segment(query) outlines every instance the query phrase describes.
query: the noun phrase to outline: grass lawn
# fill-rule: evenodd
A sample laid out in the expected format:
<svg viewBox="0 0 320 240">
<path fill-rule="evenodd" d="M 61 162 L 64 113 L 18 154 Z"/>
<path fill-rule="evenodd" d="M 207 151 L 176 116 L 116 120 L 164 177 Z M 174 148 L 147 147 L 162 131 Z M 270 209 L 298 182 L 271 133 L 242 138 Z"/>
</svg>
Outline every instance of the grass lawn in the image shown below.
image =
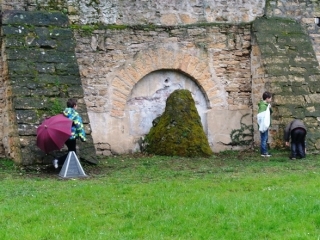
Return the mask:
<svg viewBox="0 0 320 240">
<path fill-rule="evenodd" d="M 155 240 L 164 239 L 172 240 L 179 239 L 219 239 L 241 239 L 245 240 L 252 239 L 320 239 L 320 168 L 319 155 L 311 155 L 302 160 L 288 160 L 288 152 L 284 151 L 273 152 L 272 158 L 262 158 L 257 151 L 234 152 L 228 151 L 206 158 L 196 159 L 173 157 L 131 155 L 101 158 L 98 166 L 82 165 L 88 178 L 62 179 L 58 177 L 59 170 L 55 170 L 52 166 L 43 166 L 36 169 L 19 169 L 13 166 L 11 161 L 0 159 L 0 239 L 46 240 L 53 239 L 79 239 L 84 240 L 110 239 L 114 240 L 137 239 Z"/>
</svg>

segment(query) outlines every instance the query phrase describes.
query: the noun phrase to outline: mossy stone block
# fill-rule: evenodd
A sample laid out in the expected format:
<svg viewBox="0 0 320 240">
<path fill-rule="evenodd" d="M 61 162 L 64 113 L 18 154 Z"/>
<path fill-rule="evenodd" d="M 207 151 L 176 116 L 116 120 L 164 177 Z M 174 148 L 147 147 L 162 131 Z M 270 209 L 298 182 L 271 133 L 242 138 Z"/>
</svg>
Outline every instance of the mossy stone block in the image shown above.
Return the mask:
<svg viewBox="0 0 320 240">
<path fill-rule="evenodd" d="M 67 91 L 70 97 L 75 98 L 81 98 L 83 95 L 84 94 L 83 91 L 82 85 L 78 85 L 76 86 L 72 86 L 67 89 Z"/>
<path fill-rule="evenodd" d="M 50 32 L 48 28 L 46 27 L 36 27 L 35 26 L 34 31 L 37 36 L 37 37 L 41 38 L 45 38 L 46 39 L 50 38 Z"/>
<path fill-rule="evenodd" d="M 11 24 L 12 25 L 19 24 L 23 25 L 44 26 L 65 26 L 65 27 L 69 25 L 68 17 L 60 12 L 53 12 L 37 11 L 27 12 L 29 11 L 15 10 L 10 10 L 6 11 L 3 11 L 2 16 L 2 24 L 7 25 Z"/>
<path fill-rule="evenodd" d="M 15 36 L 20 37 L 25 36 L 29 33 L 29 29 L 27 27 L 23 26 L 13 26 L 3 25 L 2 28 L 2 34 L 5 36 Z"/>
<path fill-rule="evenodd" d="M 24 49 L 13 49 L 9 48 L 5 50 L 7 51 L 6 52 L 7 60 L 23 60 L 28 61 L 26 60 L 31 60 L 33 54 L 30 55 L 30 50 Z"/>
<path fill-rule="evenodd" d="M 38 118 L 37 115 L 37 111 L 35 110 L 16 110 L 16 115 L 16 120 L 18 124 L 32 124 L 36 122 L 37 122 Z M 16 109 L 19 107 L 20 106 L 16 106 Z"/>
<path fill-rule="evenodd" d="M 55 73 L 56 69 L 55 68 L 55 64 L 53 63 L 36 63 L 36 69 L 38 73 L 44 73 L 49 74 L 47 73 L 51 74 Z"/>
<path fill-rule="evenodd" d="M 13 104 L 15 109 L 26 110 L 30 110 L 45 109 L 49 107 L 49 105 L 44 103 L 44 101 L 39 100 L 41 99 L 36 99 L 32 97 L 21 97 L 21 94 L 20 97 L 15 97 L 13 100 Z"/>
<path fill-rule="evenodd" d="M 86 136 L 87 140 L 86 142 L 82 142 L 78 140 L 77 143 L 78 143 L 80 160 L 83 161 L 87 162 L 91 164 L 98 164 L 98 160 L 95 153 L 95 150 L 92 137 L 91 135 L 88 135 Z"/>
<path fill-rule="evenodd" d="M 70 42 L 70 39 L 65 39 L 67 40 L 61 40 L 57 41 L 57 48 L 56 46 L 57 51 L 63 52 L 67 51 L 65 52 L 73 52 L 75 47 L 76 47 L 76 46 L 75 42 Z"/>
<path fill-rule="evenodd" d="M 55 67 L 57 74 L 66 74 L 79 75 L 79 69 L 78 65 L 74 62 L 69 62 L 71 63 L 57 63 L 55 66 Z"/>
<path fill-rule="evenodd" d="M 50 34 L 50 37 L 53 39 L 59 38 L 57 39 L 62 40 L 69 40 L 70 45 L 71 43 L 72 45 L 72 41 L 70 41 L 71 38 L 73 41 L 73 31 L 71 29 L 63 28 L 55 28 L 54 30 L 53 28 Z"/>
<path fill-rule="evenodd" d="M 31 63 L 26 61 L 22 61 L 18 60 L 20 61 L 9 61 L 8 64 L 8 69 L 10 73 L 10 75 L 27 75 L 31 72 L 35 72 L 36 70 L 35 65 Z"/>
<path fill-rule="evenodd" d="M 7 48 L 11 48 L 24 47 L 26 46 L 26 42 L 24 38 L 16 36 L 12 37 L 7 37 L 5 40 L 5 45 Z"/>
<path fill-rule="evenodd" d="M 32 136 L 36 135 L 37 132 L 36 132 L 38 125 L 30 124 L 18 124 L 18 130 L 19 136 Z"/>
</svg>

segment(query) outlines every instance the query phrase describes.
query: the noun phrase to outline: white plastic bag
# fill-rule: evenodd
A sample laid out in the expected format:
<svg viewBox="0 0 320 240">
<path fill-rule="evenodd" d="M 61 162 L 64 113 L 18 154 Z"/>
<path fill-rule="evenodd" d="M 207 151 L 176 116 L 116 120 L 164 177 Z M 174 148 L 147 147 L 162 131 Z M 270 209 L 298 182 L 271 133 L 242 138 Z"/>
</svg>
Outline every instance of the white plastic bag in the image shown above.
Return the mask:
<svg viewBox="0 0 320 240">
<path fill-rule="evenodd" d="M 257 121 L 259 126 L 259 130 L 260 132 L 264 132 L 267 131 L 270 125 L 270 103 L 265 111 L 257 114 Z"/>
</svg>

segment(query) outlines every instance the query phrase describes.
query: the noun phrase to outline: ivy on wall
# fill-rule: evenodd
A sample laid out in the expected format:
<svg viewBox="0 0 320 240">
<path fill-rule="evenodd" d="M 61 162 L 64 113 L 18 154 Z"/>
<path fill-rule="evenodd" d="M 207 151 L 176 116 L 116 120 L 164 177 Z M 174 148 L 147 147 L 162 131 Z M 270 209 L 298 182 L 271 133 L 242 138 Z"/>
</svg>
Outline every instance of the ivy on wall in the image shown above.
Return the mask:
<svg viewBox="0 0 320 240">
<path fill-rule="evenodd" d="M 230 134 L 231 141 L 230 145 L 235 146 L 247 146 L 253 144 L 253 134 L 254 132 L 253 125 L 247 125 L 242 122 L 243 118 L 249 115 L 249 113 L 248 113 L 244 115 L 243 115 L 240 120 L 240 129 L 233 129 Z"/>
</svg>

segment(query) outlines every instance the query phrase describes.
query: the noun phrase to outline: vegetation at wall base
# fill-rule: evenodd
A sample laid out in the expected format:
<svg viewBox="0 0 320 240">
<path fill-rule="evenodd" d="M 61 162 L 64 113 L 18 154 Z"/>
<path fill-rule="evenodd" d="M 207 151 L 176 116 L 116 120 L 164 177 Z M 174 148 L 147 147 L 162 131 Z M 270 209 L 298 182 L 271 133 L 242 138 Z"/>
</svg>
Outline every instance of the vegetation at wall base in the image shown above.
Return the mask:
<svg viewBox="0 0 320 240">
<path fill-rule="evenodd" d="M 258 150 L 252 151 L 227 151 L 205 158 L 164 157 L 160 156 L 136 154 L 101 158 L 98 166 L 82 164 L 89 178 L 69 179 L 58 178 L 59 171 L 50 166 L 32 170 L 27 168 L 19 169 L 6 159 L 0 160 L 0 177 L 2 185 L 0 189 L 0 239 L 159 239 L 318 239 L 320 235 L 319 199 L 320 165 L 318 155 L 308 155 L 306 159 L 288 160 L 289 151 L 273 151 L 273 156 L 269 158 L 261 157 Z"/>
<path fill-rule="evenodd" d="M 164 113 L 153 121 L 153 126 L 145 137 L 144 143 L 145 147 L 144 151 L 148 153 L 159 155 L 168 156 L 197 157 L 208 157 L 212 155 L 212 151 L 209 145 L 208 140 L 201 123 L 201 119 L 197 111 L 194 100 L 189 90 L 179 89 L 172 92 L 166 101 L 166 105 Z"/>
</svg>

